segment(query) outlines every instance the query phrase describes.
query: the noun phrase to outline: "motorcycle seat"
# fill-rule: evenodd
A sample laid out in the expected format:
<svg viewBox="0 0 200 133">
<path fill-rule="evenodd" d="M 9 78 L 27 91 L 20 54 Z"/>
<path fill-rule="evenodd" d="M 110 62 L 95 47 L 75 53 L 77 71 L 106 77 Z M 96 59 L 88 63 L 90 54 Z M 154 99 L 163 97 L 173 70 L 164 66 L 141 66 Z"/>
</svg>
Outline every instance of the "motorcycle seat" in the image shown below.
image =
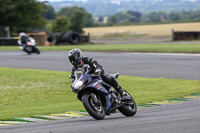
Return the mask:
<svg viewBox="0 0 200 133">
<path fill-rule="evenodd" d="M 118 78 L 119 74 L 120 73 L 114 73 L 116 74 L 111 74 L 111 76 L 113 76 L 116 80 Z"/>
</svg>

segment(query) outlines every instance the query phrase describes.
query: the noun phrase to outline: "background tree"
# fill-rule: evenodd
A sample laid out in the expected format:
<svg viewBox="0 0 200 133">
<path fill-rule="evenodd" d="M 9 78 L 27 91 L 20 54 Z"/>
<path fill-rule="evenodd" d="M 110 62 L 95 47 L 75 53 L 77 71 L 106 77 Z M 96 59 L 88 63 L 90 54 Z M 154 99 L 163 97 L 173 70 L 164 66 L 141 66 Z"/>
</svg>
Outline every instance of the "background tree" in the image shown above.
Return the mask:
<svg viewBox="0 0 200 133">
<path fill-rule="evenodd" d="M 112 26 L 116 24 L 117 23 L 117 19 L 115 15 L 112 16 L 111 15 L 108 19 L 108 23 L 107 21 L 108 25 L 108 26 Z"/>
<path fill-rule="evenodd" d="M 133 11 L 130 11 L 126 12 L 121 12 L 117 13 L 114 15 L 109 17 L 108 22 L 109 20 L 109 24 L 115 24 L 126 25 L 130 25 L 128 24 L 139 22 L 142 15 L 143 14 L 141 14 L 138 12 Z"/>
<path fill-rule="evenodd" d="M 103 23 L 104 19 L 104 17 L 102 16 L 100 16 L 98 22 Z"/>
<path fill-rule="evenodd" d="M 162 22 L 168 19 L 168 14 L 165 12 L 161 11 L 159 12 L 153 12 L 148 15 L 149 21 L 150 22 Z"/>
<path fill-rule="evenodd" d="M 180 14 L 178 13 L 171 12 L 169 15 L 169 20 L 174 21 L 179 21 L 181 18 Z"/>
<path fill-rule="evenodd" d="M 83 33 L 84 31 L 83 30 L 85 18 L 85 16 L 84 12 L 83 12 L 79 10 L 78 10 L 74 12 L 71 17 L 71 25 L 70 29 L 73 31 L 80 32 L 78 33 Z"/>
<path fill-rule="evenodd" d="M 52 21 L 52 30 L 51 28 L 52 32 L 66 32 L 70 31 L 70 23 L 67 17 L 65 16 L 60 16 L 55 19 L 57 20 Z"/>
<path fill-rule="evenodd" d="M 61 9 L 58 13 L 58 16 L 63 16 L 63 15 L 69 18 L 70 22 L 73 23 L 75 23 L 71 21 L 72 17 L 73 16 L 75 12 L 82 12 L 83 15 L 84 13 L 84 19 L 83 24 L 84 22 L 84 27 L 93 27 L 95 24 L 91 13 L 88 13 L 87 10 L 86 12 L 84 8 L 73 6 L 75 7 L 65 7 Z M 80 17 L 82 17 L 81 15 Z"/>
<path fill-rule="evenodd" d="M 136 11 L 129 10 L 128 12 L 127 10 L 127 14 L 131 14 L 129 15 L 136 17 L 134 18 L 139 19 L 143 16 L 142 15 L 140 12 Z"/>
<path fill-rule="evenodd" d="M 72 14 L 75 10 L 81 10 L 77 7 L 63 7 L 65 8 L 61 8 L 59 12 L 58 10 L 57 16 L 65 16 L 69 18 L 71 18 Z"/>
<path fill-rule="evenodd" d="M 93 17 L 91 13 L 85 12 L 84 26 L 85 27 L 94 27 L 95 25 L 95 23 Z"/>
<path fill-rule="evenodd" d="M 14 16 L 15 13 L 14 10 L 16 7 L 16 5 L 12 4 L 11 5 L 12 0 L 5 0 L 7 1 L 3 0 L 0 0 L 0 13 L 1 19 L 0 20 L 0 24 L 5 24 L 3 23 L 8 21 L 5 19 L 9 19 L 7 18 Z"/>
<path fill-rule="evenodd" d="M 50 20 L 52 20 L 56 18 L 56 14 L 54 8 L 50 5 L 46 5 L 45 12 L 42 13 L 42 15 L 45 19 Z"/>
<path fill-rule="evenodd" d="M 44 27 L 44 26 L 46 23 L 46 21 L 41 15 L 44 10 L 44 4 L 35 0 L 5 0 L 0 0 L 0 17 L 1 15 L 0 24 L 2 26 L 10 26 L 12 32 L 20 32 L 24 31 L 25 32 L 31 30 L 35 28 L 39 28 Z"/>
</svg>

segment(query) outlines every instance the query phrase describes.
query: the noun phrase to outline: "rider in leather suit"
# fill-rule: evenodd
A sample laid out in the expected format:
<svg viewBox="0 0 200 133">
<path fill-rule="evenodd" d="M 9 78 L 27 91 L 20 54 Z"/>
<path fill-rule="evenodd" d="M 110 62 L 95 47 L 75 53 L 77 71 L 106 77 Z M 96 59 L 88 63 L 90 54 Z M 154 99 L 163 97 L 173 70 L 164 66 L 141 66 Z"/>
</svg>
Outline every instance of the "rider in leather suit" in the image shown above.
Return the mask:
<svg viewBox="0 0 200 133">
<path fill-rule="evenodd" d="M 27 48 L 27 43 L 29 36 L 27 35 L 23 32 L 21 32 L 19 36 L 20 40 L 19 38 L 18 43 L 21 47 L 22 45 L 22 50 L 28 53 L 30 51 L 27 51 L 26 46 Z"/>
<path fill-rule="evenodd" d="M 74 71 L 77 69 L 81 67 L 85 64 L 90 65 L 88 66 L 92 67 L 92 72 L 90 73 L 93 73 L 95 75 L 100 75 L 102 78 L 105 83 L 106 81 L 106 83 L 111 85 L 115 90 L 119 92 L 119 93 L 122 97 L 123 100 L 123 95 L 124 97 L 126 93 L 122 88 L 114 77 L 104 72 L 104 71 L 103 67 L 99 64 L 98 63 L 96 60 L 90 57 L 83 57 L 83 54 L 81 50 L 79 49 L 73 49 L 69 52 L 68 56 L 69 60 L 73 66 L 71 74 L 72 78 L 74 77 Z"/>
</svg>

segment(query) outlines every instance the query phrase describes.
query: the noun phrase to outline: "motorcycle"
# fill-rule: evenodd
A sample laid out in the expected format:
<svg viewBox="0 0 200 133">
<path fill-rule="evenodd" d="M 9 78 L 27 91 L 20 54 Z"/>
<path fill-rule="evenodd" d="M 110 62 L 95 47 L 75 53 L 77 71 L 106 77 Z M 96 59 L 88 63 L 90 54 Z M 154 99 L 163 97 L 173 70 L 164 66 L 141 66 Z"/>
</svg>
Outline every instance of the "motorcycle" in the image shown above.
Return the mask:
<svg viewBox="0 0 200 133">
<path fill-rule="evenodd" d="M 116 109 L 124 115 L 128 117 L 129 116 L 133 116 L 136 114 L 137 110 L 136 104 L 134 100 L 130 94 L 126 91 L 126 100 L 123 100 L 119 93 L 108 84 L 104 82 L 101 78 L 101 76 L 90 74 L 91 72 L 91 67 L 87 67 L 83 66 L 83 67 L 78 69 L 73 73 L 75 73 L 75 77 L 70 76 L 69 78 L 71 79 L 73 83 L 71 87 L 74 94 L 77 93 L 77 98 L 82 102 L 84 107 L 89 114 L 95 119 L 97 120 L 101 120 L 105 118 L 105 115 L 109 115 L 113 113 L 116 113 Z M 116 79 L 117 79 L 119 75 L 118 73 L 111 75 Z"/>
<path fill-rule="evenodd" d="M 40 52 L 38 48 L 36 47 L 36 43 L 34 39 L 32 37 L 28 37 L 25 42 L 26 43 L 21 46 L 19 46 L 20 50 L 21 48 L 22 50 L 30 55 L 31 53 L 35 53 L 40 54 Z M 20 44 L 20 41 L 17 42 Z"/>
</svg>

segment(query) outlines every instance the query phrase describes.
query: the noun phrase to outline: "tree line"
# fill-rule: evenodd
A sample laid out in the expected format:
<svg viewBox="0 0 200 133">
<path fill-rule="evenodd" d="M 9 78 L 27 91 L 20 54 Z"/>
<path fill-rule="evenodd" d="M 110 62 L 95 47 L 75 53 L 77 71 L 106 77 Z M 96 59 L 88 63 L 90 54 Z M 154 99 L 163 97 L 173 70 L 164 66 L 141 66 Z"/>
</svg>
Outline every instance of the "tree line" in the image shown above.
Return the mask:
<svg viewBox="0 0 200 133">
<path fill-rule="evenodd" d="M 71 24 L 71 29 L 78 32 L 83 33 L 82 28 L 85 27 L 97 27 L 108 26 L 125 25 L 142 24 L 163 23 L 192 22 L 196 22 L 200 21 L 200 12 L 198 11 L 194 11 L 170 12 L 166 12 L 162 11 L 146 13 L 144 14 L 138 11 L 130 10 L 126 11 L 122 11 L 108 17 L 108 19 L 107 23 L 102 23 L 103 21 L 104 16 L 100 16 L 98 20 L 99 21 L 94 21 L 92 14 L 87 12 L 86 10 L 80 7 L 66 7 L 57 12 L 55 12 L 53 7 L 50 4 L 46 7 L 48 8 L 48 12 L 43 13 L 43 17 L 44 17 L 49 20 L 53 20 L 52 22 L 47 25 L 47 29 L 50 29 L 50 31 L 61 31 L 65 29 L 61 27 L 57 29 L 55 25 L 57 25 L 58 21 L 66 21 L 66 27 L 70 27 Z M 55 16 L 50 18 L 44 16 Z M 76 14 L 74 13 L 78 12 L 81 14 Z M 55 19 L 56 17 L 57 15 L 57 19 Z M 68 23 L 67 25 L 67 21 L 68 19 Z"/>
<path fill-rule="evenodd" d="M 48 12 L 45 12 L 41 15 L 48 20 L 48 22 L 46 26 L 46 30 L 47 29 L 52 32 L 66 32 L 70 30 L 75 31 L 81 33 L 83 33 L 83 28 L 86 27 L 93 27 L 95 26 L 95 22 L 94 22 L 92 14 L 87 12 L 84 8 L 73 6 L 75 7 L 66 7 L 61 9 L 60 11 L 56 12 L 55 12 L 53 7 L 51 5 L 47 5 L 46 8 L 46 10 Z"/>
<path fill-rule="evenodd" d="M 107 25 L 109 26 L 118 25 L 123 25 L 140 24 L 158 23 L 165 23 L 182 22 L 189 22 L 200 21 L 200 12 L 198 11 L 192 11 L 172 12 L 163 12 L 165 11 L 152 12 L 147 14 L 143 14 L 137 11 L 128 10 L 130 11 L 123 12 L 119 12 L 109 17 Z"/>
<path fill-rule="evenodd" d="M 188 12 L 190 11 L 174 12 L 164 12 L 162 11 L 143 14 L 140 12 L 131 10 L 127 11 L 122 11 L 117 13 L 113 15 L 108 17 L 108 22 L 104 24 L 102 23 L 103 19 L 103 15 L 99 17 L 99 21 L 94 21 L 92 14 L 88 12 L 83 8 L 74 6 L 75 7 L 65 7 L 56 12 L 52 5 L 43 3 L 36 0 L 0 0 L 0 15 L 1 17 L 0 22 L 0 26 L 10 26 L 12 33 L 21 32 L 28 32 L 32 31 L 36 29 L 43 30 L 47 30 L 51 32 L 60 32 L 75 31 L 83 34 L 83 27 L 95 27 L 106 26 L 125 25 L 140 24 L 159 23 L 183 22 L 200 21 L 200 11 L 194 11 Z"/>
<path fill-rule="evenodd" d="M 35 0 L 0 0 L 0 26 L 9 26 L 11 30 L 12 33 L 17 32 L 23 31 L 27 31 L 32 30 L 33 27 L 43 27 L 46 23 L 46 19 L 42 17 L 41 18 L 41 13 L 44 12 L 45 4 L 40 2 L 38 2 Z"/>
<path fill-rule="evenodd" d="M 75 31 L 81 33 L 83 33 L 83 27 L 87 27 L 94 26 L 94 21 L 91 14 L 85 11 L 83 8 L 79 7 L 70 7 L 62 8 L 60 11 L 56 12 L 52 6 L 36 0 L 0 0 L 0 26 L 9 26 L 11 30 L 11 33 L 24 32 L 29 32 L 35 30 L 48 30 L 51 32 L 60 32 Z"/>
</svg>

